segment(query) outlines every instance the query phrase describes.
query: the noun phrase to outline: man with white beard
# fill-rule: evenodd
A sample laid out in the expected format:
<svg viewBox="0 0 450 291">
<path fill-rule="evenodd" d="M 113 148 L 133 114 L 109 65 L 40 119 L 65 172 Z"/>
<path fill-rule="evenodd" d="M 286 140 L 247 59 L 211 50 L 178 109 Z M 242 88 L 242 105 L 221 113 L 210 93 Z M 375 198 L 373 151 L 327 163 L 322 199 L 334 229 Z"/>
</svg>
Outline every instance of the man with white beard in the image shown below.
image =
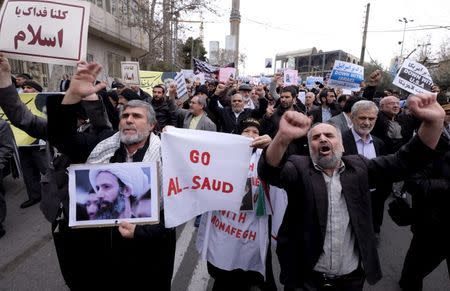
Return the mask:
<svg viewBox="0 0 450 291">
<path fill-rule="evenodd" d="M 278 236 L 277 252 L 281 267 L 280 282 L 285 285 L 285 290 L 322 290 L 326 288 L 334 290 L 362 290 L 366 278 L 369 284 L 374 284 L 382 277 L 376 245 L 371 212 L 370 189 L 380 181 L 399 181 L 410 175 L 430 162 L 430 158 L 437 157 L 436 147 L 442 131 L 445 113 L 437 102 L 435 94 L 422 94 L 409 97 L 410 111 L 423 122 L 418 134 L 395 154 L 368 159 L 360 155 L 342 156 L 343 150 L 342 138 L 339 130 L 331 124 L 320 123 L 310 128 L 310 119 L 301 113 L 289 111 L 282 116 L 278 133 L 260 159 L 258 169 L 259 177 L 270 184 L 286 189 L 288 197 L 288 205 Z M 295 139 L 307 135 L 311 157 L 296 155 L 284 157 L 289 144 Z"/>
</svg>

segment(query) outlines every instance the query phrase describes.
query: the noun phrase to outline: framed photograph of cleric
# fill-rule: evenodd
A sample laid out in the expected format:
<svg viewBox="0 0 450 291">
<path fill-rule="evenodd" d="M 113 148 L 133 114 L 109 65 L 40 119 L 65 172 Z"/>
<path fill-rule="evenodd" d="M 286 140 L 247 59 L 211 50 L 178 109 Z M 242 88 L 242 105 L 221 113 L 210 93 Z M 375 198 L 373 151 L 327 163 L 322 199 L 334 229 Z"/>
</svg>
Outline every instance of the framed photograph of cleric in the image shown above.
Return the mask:
<svg viewBox="0 0 450 291">
<path fill-rule="evenodd" d="M 140 163 L 85 164 L 70 165 L 69 170 L 69 227 L 89 227 L 112 226 L 124 221 L 141 224 L 153 224 L 159 222 L 159 205 L 157 163 Z"/>
</svg>

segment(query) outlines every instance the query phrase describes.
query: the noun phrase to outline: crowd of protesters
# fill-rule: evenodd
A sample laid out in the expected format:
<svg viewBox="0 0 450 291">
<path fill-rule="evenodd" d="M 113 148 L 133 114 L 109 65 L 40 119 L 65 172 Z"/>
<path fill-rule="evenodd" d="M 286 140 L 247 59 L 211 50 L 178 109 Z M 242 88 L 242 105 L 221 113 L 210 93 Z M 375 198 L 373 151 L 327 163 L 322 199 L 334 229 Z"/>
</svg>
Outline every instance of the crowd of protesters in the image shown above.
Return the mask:
<svg viewBox="0 0 450 291">
<path fill-rule="evenodd" d="M 400 285 L 403 290 L 422 290 L 422 280 L 444 260 L 449 264 L 448 240 L 440 234 L 450 220 L 445 208 L 449 201 L 450 179 L 449 105 L 436 103 L 436 94 L 411 95 L 401 108 L 399 96 L 392 92 L 377 92 L 382 73 L 378 70 L 372 72 L 359 91 L 347 95 L 320 82 L 310 89 L 303 84 L 283 87 L 282 76 L 276 73 L 269 85 L 250 84 L 230 78 L 225 84 L 209 78 L 204 85 L 187 79 L 187 96 L 178 96 L 175 84 L 154 86 L 150 94 L 135 86 L 127 86 L 116 79 L 108 91 L 105 84 L 96 80 L 102 66 L 81 61 L 73 78 L 65 76 L 60 85 L 65 97 L 49 99 L 46 105 L 47 118 L 37 117 L 20 101 L 18 93 L 28 90 L 42 91 L 42 86 L 22 75 L 12 78 L 8 61 L 0 53 L 0 105 L 11 123 L 37 139 L 33 155 L 41 154 L 34 166 L 35 175 L 24 172 L 25 181 L 29 178 L 36 182 L 36 175 L 43 177 L 38 189 L 26 181 L 29 198 L 21 207 L 28 207 L 41 201 L 41 210 L 52 225 L 52 232 L 62 274 L 70 290 L 92 288 L 152 288 L 159 290 L 171 290 L 176 241 L 174 228 L 165 228 L 162 207 L 158 225 L 136 225 L 124 222 L 118 227 L 72 229 L 68 227 L 68 179 L 65 169 L 72 163 L 112 163 L 150 161 L 160 161 L 160 133 L 168 126 L 245 135 L 254 139 L 253 147 L 266 149 L 257 153 L 258 171 L 251 174 L 269 184 L 284 189 L 289 200 L 278 235 L 277 252 L 281 267 L 280 280 L 286 290 L 362 290 L 365 281 L 373 285 L 383 276 L 377 252 L 385 204 L 394 182 L 408 180 L 404 188 L 413 194 L 417 214 L 413 222 L 414 236 L 404 264 Z M 225 270 L 208 262 L 208 271 L 216 280 L 213 290 L 249 290 L 256 287 L 262 290 L 275 290 L 270 259 L 266 259 L 265 274 L 244 270 Z M 15 146 L 12 140 L 6 151 L 0 151 L 0 183 L 6 173 L 3 157 L 12 157 Z M 5 234 L 2 224 L 6 216 L 4 189 L 0 184 L 0 237 Z M 102 280 L 120 271 L 121 277 L 131 280 Z M 255 215 L 254 220 L 268 224 L 269 219 L 260 220 Z M 266 244 L 263 249 L 267 257 L 271 255 Z M 84 263 L 96 257 L 96 264 Z"/>
</svg>

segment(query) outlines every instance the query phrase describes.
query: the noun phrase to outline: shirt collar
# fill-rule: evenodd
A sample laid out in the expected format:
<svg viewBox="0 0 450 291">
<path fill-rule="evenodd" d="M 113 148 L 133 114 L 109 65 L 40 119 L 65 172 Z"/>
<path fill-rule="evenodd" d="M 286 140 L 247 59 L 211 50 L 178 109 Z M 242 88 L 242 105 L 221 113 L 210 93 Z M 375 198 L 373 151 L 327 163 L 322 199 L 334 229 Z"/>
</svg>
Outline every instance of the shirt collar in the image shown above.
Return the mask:
<svg viewBox="0 0 450 291">
<path fill-rule="evenodd" d="M 341 163 L 338 169 L 338 173 L 340 174 L 344 171 L 345 167 L 345 165 L 343 161 L 341 159 Z M 323 173 L 325 173 L 324 169 L 319 165 L 313 161 L 314 168 L 319 171 Z"/>
<path fill-rule="evenodd" d="M 372 136 L 369 133 L 368 140 L 366 141 L 364 141 L 359 134 L 355 131 L 353 127 L 352 126 L 351 130 L 354 137 L 355 142 L 363 141 L 361 142 L 368 144 L 373 142 Z"/>
</svg>

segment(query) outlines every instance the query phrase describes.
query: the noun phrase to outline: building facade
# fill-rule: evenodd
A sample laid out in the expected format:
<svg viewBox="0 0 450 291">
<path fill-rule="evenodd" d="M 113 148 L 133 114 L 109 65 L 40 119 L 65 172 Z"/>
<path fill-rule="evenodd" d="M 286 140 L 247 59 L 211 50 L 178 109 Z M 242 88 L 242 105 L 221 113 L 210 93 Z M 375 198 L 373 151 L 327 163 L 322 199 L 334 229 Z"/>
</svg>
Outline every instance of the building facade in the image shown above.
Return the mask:
<svg viewBox="0 0 450 291">
<path fill-rule="evenodd" d="M 275 59 L 275 70 L 282 68 L 288 68 L 298 70 L 299 76 L 301 76 L 303 80 L 308 76 L 319 76 L 326 77 L 327 74 L 330 73 L 334 64 L 335 60 L 339 60 L 357 64 L 360 60 L 358 58 L 348 53 L 341 50 L 337 50 L 324 52 L 314 47 L 306 49 L 303 49 L 276 54 Z"/>
</svg>

